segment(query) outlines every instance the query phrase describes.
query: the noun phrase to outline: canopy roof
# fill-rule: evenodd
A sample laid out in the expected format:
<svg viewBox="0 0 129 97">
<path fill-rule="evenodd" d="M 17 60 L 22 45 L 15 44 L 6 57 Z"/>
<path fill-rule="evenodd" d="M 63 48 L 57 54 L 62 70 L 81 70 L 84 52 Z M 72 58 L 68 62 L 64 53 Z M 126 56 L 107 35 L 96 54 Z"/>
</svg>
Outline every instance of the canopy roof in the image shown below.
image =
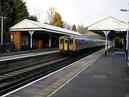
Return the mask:
<svg viewBox="0 0 129 97">
<path fill-rule="evenodd" d="M 76 32 L 69 30 L 57 27 L 50 25 L 44 24 L 34 21 L 27 19 L 25 19 L 21 21 L 13 26 L 9 28 L 9 31 L 45 31 L 49 32 L 62 34 L 73 35 L 81 35 L 81 36 L 83 35 L 78 32 Z"/>
<path fill-rule="evenodd" d="M 108 17 L 93 24 L 88 27 L 88 30 L 94 31 L 95 30 L 104 30 L 102 31 L 106 30 L 110 30 L 109 31 L 111 30 L 118 31 L 126 31 L 128 28 L 128 24 L 123 21 L 117 19 L 110 16 L 111 17 Z"/>
<path fill-rule="evenodd" d="M 117 19 L 113 17 L 110 16 L 93 24 L 89 26 L 88 25 L 88 30 L 93 31 L 93 32 L 98 34 L 102 36 L 105 36 L 103 31 L 110 31 L 109 35 L 107 36 L 111 39 L 112 39 L 116 37 L 117 36 L 122 36 L 122 37 L 126 35 L 126 32 L 128 28 L 128 24 L 123 21 Z"/>
</svg>

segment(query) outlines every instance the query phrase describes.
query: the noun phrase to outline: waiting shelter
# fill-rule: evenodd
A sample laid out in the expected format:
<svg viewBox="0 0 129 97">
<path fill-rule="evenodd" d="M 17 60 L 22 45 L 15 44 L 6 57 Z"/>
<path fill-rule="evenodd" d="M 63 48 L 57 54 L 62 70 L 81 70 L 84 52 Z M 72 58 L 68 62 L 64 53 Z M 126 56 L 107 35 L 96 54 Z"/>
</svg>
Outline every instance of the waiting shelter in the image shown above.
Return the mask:
<svg viewBox="0 0 129 97">
<path fill-rule="evenodd" d="M 39 48 L 58 48 L 59 42 L 59 37 L 63 35 L 81 35 L 80 33 L 72 31 L 57 27 L 50 25 L 44 24 L 34 21 L 27 19 L 25 19 L 23 20 L 11 27 L 9 29 L 11 36 L 11 40 L 14 44 L 16 49 L 22 49 Z"/>
</svg>

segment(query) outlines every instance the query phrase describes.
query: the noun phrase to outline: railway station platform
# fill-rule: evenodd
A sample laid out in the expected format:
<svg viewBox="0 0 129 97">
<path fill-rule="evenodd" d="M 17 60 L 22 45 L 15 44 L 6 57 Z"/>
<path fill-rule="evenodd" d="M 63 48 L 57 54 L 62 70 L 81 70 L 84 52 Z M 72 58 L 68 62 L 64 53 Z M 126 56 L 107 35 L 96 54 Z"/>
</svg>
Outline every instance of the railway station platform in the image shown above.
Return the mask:
<svg viewBox="0 0 129 97">
<path fill-rule="evenodd" d="M 25 51 L 11 52 L 7 54 L 8 53 L 4 53 L 4 55 L 2 56 L 0 56 L 0 74 L 7 72 L 15 71 L 15 70 L 26 67 L 26 66 L 30 66 L 36 64 L 42 63 L 43 62 L 48 61 L 52 59 L 56 58 L 60 55 L 59 50 L 55 49 L 43 49 L 41 50 L 35 50 L 29 51 Z"/>
<path fill-rule="evenodd" d="M 57 48 L 45 48 L 41 49 L 33 49 L 25 50 L 21 50 L 17 51 L 9 52 L 0 53 L 0 57 L 9 56 L 22 54 L 33 53 L 37 52 L 35 53 L 37 53 L 50 51 L 57 50 L 59 49 Z"/>
<path fill-rule="evenodd" d="M 0 53 L 0 63 L 2 61 L 6 61 L 16 59 L 27 57 L 37 56 L 40 55 L 46 54 L 50 54 L 55 53 L 60 51 L 56 48 L 48 48 L 46 49 L 36 49 L 21 51 L 12 52 L 4 53 Z"/>
<path fill-rule="evenodd" d="M 108 55 L 109 56 L 104 56 L 104 50 L 101 50 L 97 52 L 78 61 L 53 73 L 48 75 L 18 89 L 7 94 L 1 97 L 129 97 L 129 68 L 127 64 L 125 64 L 123 55 L 119 55 L 115 57 L 114 63 L 114 65 L 112 61 L 113 53 L 111 50 Z"/>
</svg>

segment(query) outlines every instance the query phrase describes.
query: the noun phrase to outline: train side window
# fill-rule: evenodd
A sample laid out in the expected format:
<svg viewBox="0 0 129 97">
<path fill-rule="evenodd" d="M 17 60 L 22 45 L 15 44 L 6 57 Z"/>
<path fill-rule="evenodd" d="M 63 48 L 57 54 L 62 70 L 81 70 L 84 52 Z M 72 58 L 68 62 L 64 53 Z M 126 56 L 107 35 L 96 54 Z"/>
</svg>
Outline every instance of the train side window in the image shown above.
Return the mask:
<svg viewBox="0 0 129 97">
<path fill-rule="evenodd" d="M 71 38 L 69 41 L 69 44 L 73 44 L 73 40 Z"/>
</svg>

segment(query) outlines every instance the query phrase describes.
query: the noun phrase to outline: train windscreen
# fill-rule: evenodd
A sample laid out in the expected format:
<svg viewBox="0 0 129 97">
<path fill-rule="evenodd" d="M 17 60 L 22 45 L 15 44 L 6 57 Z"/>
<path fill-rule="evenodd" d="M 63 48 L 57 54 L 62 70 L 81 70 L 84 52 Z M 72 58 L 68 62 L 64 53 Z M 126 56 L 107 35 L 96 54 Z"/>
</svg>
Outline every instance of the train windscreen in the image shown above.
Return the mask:
<svg viewBox="0 0 129 97">
<path fill-rule="evenodd" d="M 68 42 L 68 40 L 65 40 L 65 44 L 69 43 Z"/>
<path fill-rule="evenodd" d="M 60 39 L 60 44 L 63 44 L 63 39 Z"/>
</svg>

